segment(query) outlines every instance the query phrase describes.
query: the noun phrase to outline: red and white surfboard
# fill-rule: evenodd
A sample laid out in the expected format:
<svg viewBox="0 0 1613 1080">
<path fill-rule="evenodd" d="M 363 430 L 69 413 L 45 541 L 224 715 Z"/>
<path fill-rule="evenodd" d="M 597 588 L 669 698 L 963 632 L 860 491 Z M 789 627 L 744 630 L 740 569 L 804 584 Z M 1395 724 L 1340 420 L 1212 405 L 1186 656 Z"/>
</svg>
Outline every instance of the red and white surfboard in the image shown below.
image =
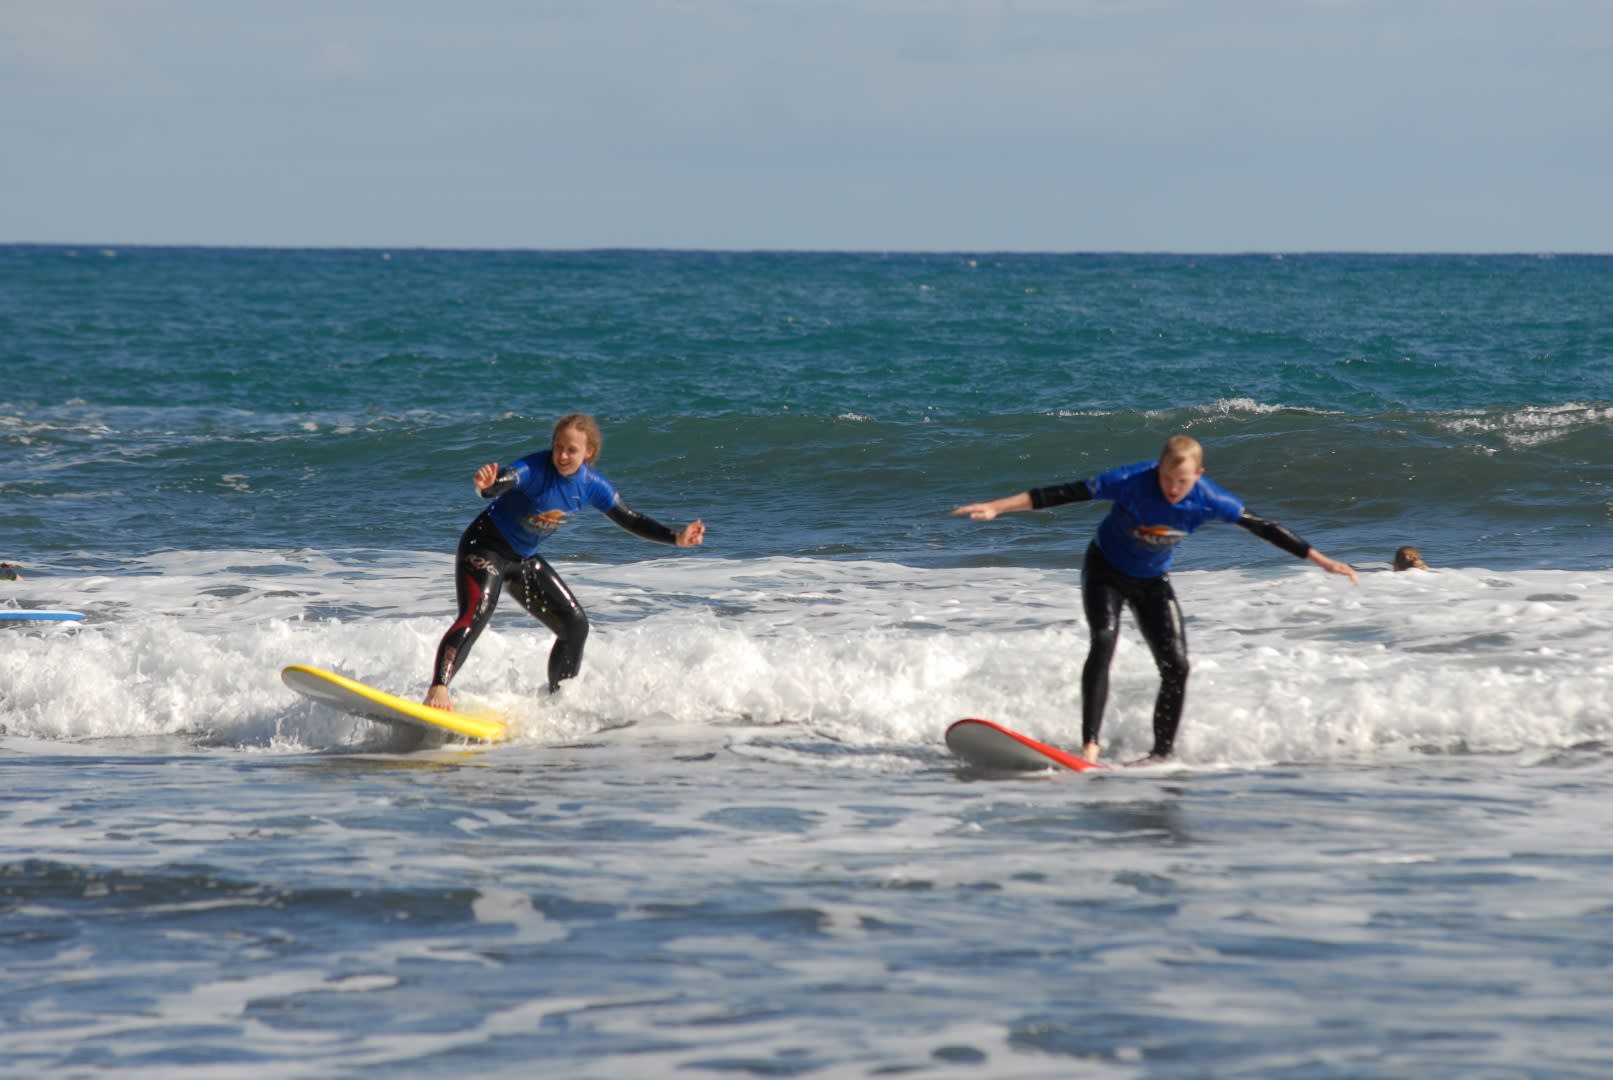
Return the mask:
<svg viewBox="0 0 1613 1080">
<path fill-rule="evenodd" d="M 1043 770 L 1059 766 L 1076 771 L 1105 768 L 1081 757 L 1041 742 L 989 720 L 969 718 L 952 723 L 944 738 L 950 750 L 969 764 L 988 769 L 1009 770 Z"/>
</svg>

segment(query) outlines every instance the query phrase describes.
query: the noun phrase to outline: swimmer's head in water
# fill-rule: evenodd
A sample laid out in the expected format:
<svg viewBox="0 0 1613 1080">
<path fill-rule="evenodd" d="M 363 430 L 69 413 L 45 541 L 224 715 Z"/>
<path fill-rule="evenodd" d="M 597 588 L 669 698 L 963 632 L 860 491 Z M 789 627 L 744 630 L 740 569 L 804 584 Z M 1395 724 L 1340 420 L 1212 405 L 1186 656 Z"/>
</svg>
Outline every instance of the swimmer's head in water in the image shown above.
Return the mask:
<svg viewBox="0 0 1613 1080">
<path fill-rule="evenodd" d="M 1394 571 L 1400 571 L 1412 569 L 1427 569 L 1426 564 L 1418 548 L 1408 545 L 1397 549 L 1394 555 L 1393 564 Z"/>
</svg>

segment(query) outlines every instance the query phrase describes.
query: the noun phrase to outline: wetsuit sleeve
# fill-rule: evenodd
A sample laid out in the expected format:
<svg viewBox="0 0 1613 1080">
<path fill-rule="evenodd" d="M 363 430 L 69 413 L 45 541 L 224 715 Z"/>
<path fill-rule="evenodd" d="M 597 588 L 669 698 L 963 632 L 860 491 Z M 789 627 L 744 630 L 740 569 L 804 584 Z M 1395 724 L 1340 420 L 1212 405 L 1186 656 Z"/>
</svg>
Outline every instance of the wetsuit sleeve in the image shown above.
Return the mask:
<svg viewBox="0 0 1613 1080">
<path fill-rule="evenodd" d="M 494 482 L 479 493 L 485 499 L 494 498 L 507 492 L 515 487 L 519 480 L 519 475 L 513 467 L 507 466 L 500 470 Z"/>
<path fill-rule="evenodd" d="M 1082 480 L 1063 484 L 1030 489 L 1029 493 L 1033 509 L 1042 509 L 1075 502 L 1089 501 L 1093 498 L 1091 488 L 1086 481 Z"/>
<path fill-rule="evenodd" d="M 611 520 L 629 532 L 643 539 L 655 542 L 675 545 L 677 541 L 677 534 L 649 517 L 633 510 L 618 498 L 615 504 L 605 514 Z"/>
<path fill-rule="evenodd" d="M 1298 558 L 1306 558 L 1311 550 L 1311 545 L 1292 531 L 1276 522 L 1251 514 L 1245 509 L 1235 523 Z"/>
</svg>

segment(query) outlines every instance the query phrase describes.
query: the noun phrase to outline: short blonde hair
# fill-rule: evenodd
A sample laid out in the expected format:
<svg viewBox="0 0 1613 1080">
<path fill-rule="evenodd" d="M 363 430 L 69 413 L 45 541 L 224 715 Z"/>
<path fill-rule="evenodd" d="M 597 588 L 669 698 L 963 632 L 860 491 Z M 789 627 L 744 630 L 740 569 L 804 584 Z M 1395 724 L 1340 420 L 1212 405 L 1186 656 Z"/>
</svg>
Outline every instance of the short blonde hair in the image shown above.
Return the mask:
<svg viewBox="0 0 1613 1080">
<path fill-rule="evenodd" d="M 563 430 L 571 428 L 579 429 L 584 435 L 588 450 L 588 454 L 585 460 L 590 465 L 596 461 L 602 448 L 602 435 L 596 421 L 591 415 L 583 413 L 571 413 L 560 418 L 553 427 L 551 437 L 551 446 Z"/>
<path fill-rule="evenodd" d="M 1183 434 L 1177 434 L 1170 437 L 1165 444 L 1160 457 L 1160 464 L 1167 466 L 1184 461 L 1190 461 L 1201 471 L 1204 467 L 1204 455 L 1202 446 L 1197 440 Z"/>
</svg>

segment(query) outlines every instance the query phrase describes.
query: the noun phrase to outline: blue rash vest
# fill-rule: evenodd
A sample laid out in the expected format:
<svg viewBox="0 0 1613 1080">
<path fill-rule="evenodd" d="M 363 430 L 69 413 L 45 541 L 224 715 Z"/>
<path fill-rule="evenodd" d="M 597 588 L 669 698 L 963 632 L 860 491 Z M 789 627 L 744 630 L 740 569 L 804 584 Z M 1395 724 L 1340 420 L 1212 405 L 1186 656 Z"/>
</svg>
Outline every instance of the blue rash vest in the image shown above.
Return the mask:
<svg viewBox="0 0 1613 1080">
<path fill-rule="evenodd" d="M 1111 501 L 1112 508 L 1099 525 L 1095 540 L 1106 559 L 1121 573 L 1134 578 L 1156 578 L 1169 570 L 1176 545 L 1201 525 L 1213 521 L 1237 523 L 1245 508 L 1238 498 L 1201 476 L 1185 498 L 1173 505 L 1166 501 L 1159 485 L 1157 461 L 1145 461 L 1104 472 L 1086 482 L 1093 499 Z"/>
<path fill-rule="evenodd" d="M 487 511 L 513 550 L 524 558 L 534 555 L 541 543 L 585 505 L 606 513 L 617 503 L 618 493 L 609 481 L 584 463 L 570 477 L 561 475 L 553 464 L 551 452 L 545 451 L 521 458 L 509 467 L 516 475 L 515 486 L 497 497 Z"/>
</svg>

